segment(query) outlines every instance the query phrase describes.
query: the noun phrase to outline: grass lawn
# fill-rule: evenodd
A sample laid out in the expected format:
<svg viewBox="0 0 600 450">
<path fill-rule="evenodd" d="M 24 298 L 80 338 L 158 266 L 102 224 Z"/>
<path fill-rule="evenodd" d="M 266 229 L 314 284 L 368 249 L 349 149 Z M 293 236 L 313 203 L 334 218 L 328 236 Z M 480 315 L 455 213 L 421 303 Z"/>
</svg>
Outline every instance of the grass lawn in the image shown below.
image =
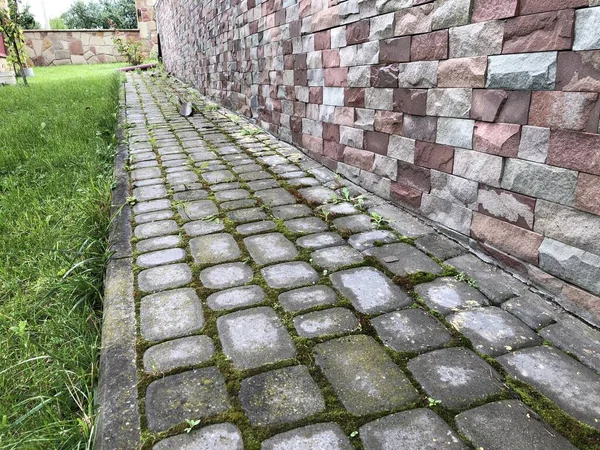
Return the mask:
<svg viewBox="0 0 600 450">
<path fill-rule="evenodd" d="M 104 262 L 109 213 L 112 165 L 117 117 L 119 78 L 113 65 L 67 66 L 35 69 L 36 76 L 30 79 L 30 87 L 0 87 L 0 449 L 75 449 L 88 447 L 93 433 L 93 390 L 97 376 Z"/>
</svg>

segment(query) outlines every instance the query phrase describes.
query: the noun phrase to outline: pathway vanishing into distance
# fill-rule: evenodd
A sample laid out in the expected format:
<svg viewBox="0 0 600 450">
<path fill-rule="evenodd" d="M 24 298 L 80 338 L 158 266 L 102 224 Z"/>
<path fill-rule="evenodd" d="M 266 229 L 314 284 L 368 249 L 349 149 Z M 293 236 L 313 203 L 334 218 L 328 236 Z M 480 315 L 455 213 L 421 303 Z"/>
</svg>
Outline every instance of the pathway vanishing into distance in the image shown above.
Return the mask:
<svg viewBox="0 0 600 450">
<path fill-rule="evenodd" d="M 200 98 L 195 100 L 199 110 L 190 119 L 178 115 L 177 95 L 191 95 L 185 86 L 161 77 L 129 73 L 125 86 L 129 160 L 126 172 L 118 173 L 118 186 L 131 185 L 131 228 L 125 207 L 114 239 L 115 258 L 108 268 L 97 448 L 177 449 L 461 449 L 482 447 L 486 450 L 600 448 L 600 333 L 531 291 L 527 285 L 483 261 L 415 217 L 366 192 L 291 147 Z M 126 153 L 121 152 L 116 162 L 122 166 Z"/>
</svg>

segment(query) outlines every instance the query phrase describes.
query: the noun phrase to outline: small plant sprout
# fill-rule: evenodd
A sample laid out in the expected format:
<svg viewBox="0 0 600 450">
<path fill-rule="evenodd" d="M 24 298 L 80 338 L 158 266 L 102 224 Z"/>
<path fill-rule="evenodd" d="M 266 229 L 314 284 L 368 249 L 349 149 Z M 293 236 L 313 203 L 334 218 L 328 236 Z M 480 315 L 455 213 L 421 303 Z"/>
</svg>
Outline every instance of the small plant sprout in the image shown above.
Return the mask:
<svg viewBox="0 0 600 450">
<path fill-rule="evenodd" d="M 240 131 L 240 135 L 247 136 L 254 136 L 260 134 L 262 130 L 258 129 L 260 128 L 252 127 L 245 127 Z"/>
<path fill-rule="evenodd" d="M 376 229 L 378 229 L 390 222 L 389 221 L 383 217 L 383 216 L 376 212 L 372 212 L 370 215 L 373 223 L 374 223 Z"/>
<path fill-rule="evenodd" d="M 349 189 L 347 188 L 349 187 L 344 187 L 341 189 L 342 199 L 345 201 L 350 202 L 352 201 L 352 197 Z"/>
<path fill-rule="evenodd" d="M 157 139 L 155 137 L 151 137 L 149 140 L 149 142 L 153 150 L 157 150 Z"/>
<path fill-rule="evenodd" d="M 219 105 L 213 104 L 207 104 L 204 108 L 204 110 L 209 112 L 211 111 L 215 111 L 220 109 Z"/>
<path fill-rule="evenodd" d="M 137 202 L 137 200 L 135 196 L 130 196 L 126 198 L 126 202 L 130 205 L 132 206 L 136 204 Z"/>
<path fill-rule="evenodd" d="M 218 223 L 220 223 L 221 220 L 217 214 L 212 214 L 201 219 L 201 220 L 206 221 Z"/>
<path fill-rule="evenodd" d="M 351 437 L 349 438 L 354 438 L 358 436 L 359 435 L 359 431 L 355 430 L 356 431 L 351 432 L 349 436 Z"/>
<path fill-rule="evenodd" d="M 427 397 L 428 405 L 430 408 L 433 407 L 440 405 L 441 405 L 442 401 L 438 399 L 435 399 L 431 397 Z"/>
<path fill-rule="evenodd" d="M 321 214 L 323 218 L 326 222 L 329 220 L 329 217 L 331 213 L 329 210 L 323 209 L 321 210 Z"/>
<path fill-rule="evenodd" d="M 475 280 L 463 272 L 459 272 L 455 277 L 456 281 L 461 281 L 466 283 L 470 286 L 477 289 L 477 285 Z"/>
<path fill-rule="evenodd" d="M 185 421 L 188 425 L 188 427 L 184 429 L 186 433 L 190 433 L 195 427 L 201 423 L 201 420 L 197 420 L 187 419 Z"/>
</svg>

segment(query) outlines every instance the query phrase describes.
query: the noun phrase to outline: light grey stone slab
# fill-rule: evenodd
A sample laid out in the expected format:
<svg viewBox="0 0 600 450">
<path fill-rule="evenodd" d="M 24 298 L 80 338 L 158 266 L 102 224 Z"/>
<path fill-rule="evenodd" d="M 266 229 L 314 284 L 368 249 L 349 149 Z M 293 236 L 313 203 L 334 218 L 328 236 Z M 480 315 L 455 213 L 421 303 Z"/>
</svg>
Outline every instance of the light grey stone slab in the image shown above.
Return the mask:
<svg viewBox="0 0 600 450">
<path fill-rule="evenodd" d="M 244 164 L 246 165 L 242 165 L 234 167 L 233 168 L 233 172 L 240 174 L 241 173 L 253 172 L 258 171 L 262 169 L 262 166 L 261 166 L 257 164 Z"/>
<path fill-rule="evenodd" d="M 149 429 L 154 432 L 164 431 L 188 419 L 205 419 L 225 412 L 231 407 L 223 377 L 215 366 L 185 372 L 163 378 L 153 382 L 148 387 L 146 393 L 146 415 Z"/>
<path fill-rule="evenodd" d="M 222 221 L 208 220 L 201 220 L 197 221 L 189 222 L 183 225 L 183 228 L 187 235 L 191 237 L 201 236 L 216 233 L 225 229 L 224 225 Z"/>
<path fill-rule="evenodd" d="M 185 260 L 187 255 L 184 249 L 178 248 L 159 250 L 143 254 L 137 257 L 136 261 L 136 265 L 140 267 L 146 268 L 169 264 Z"/>
<path fill-rule="evenodd" d="M 202 174 L 202 178 L 208 183 L 213 184 L 233 181 L 235 180 L 235 176 L 231 171 L 227 170 L 218 170 L 216 171 L 206 172 Z"/>
<path fill-rule="evenodd" d="M 185 202 L 177 208 L 179 213 L 183 220 L 189 220 L 189 221 L 202 219 L 207 218 L 211 216 L 217 215 L 219 213 L 218 209 L 216 205 L 213 201 L 209 200 L 201 200 L 195 201 Z"/>
<path fill-rule="evenodd" d="M 372 319 L 371 322 L 382 342 L 387 346 L 398 352 L 421 352 L 441 347 L 447 344 L 451 341 L 452 337 L 443 324 L 429 314 L 420 309 L 408 309 L 410 310 L 397 311 L 385 314 Z"/>
<path fill-rule="evenodd" d="M 351 301 L 355 308 L 359 311 L 368 314 L 375 314 L 390 311 L 411 305 L 413 301 L 397 286 L 393 284 L 389 278 L 375 268 L 369 267 L 359 267 L 361 268 L 351 269 L 335 273 L 329 276 L 334 288 Z"/>
<path fill-rule="evenodd" d="M 328 229 L 328 225 L 324 221 L 319 218 L 315 217 L 307 217 L 305 218 L 301 218 L 285 221 L 284 224 L 289 231 L 293 233 L 304 234 L 308 234 L 312 233 L 323 232 Z"/>
<path fill-rule="evenodd" d="M 415 241 L 415 246 L 422 251 L 442 260 L 446 260 L 463 254 L 467 252 L 465 248 L 440 234 L 435 233 L 433 234 L 427 235 L 420 238 Z"/>
<path fill-rule="evenodd" d="M 389 270 L 396 275 L 403 276 L 423 272 L 434 274 L 441 274 L 443 271 L 441 267 L 430 258 L 417 249 L 407 244 L 401 243 L 396 243 L 370 248 L 363 253 L 374 257 Z"/>
<path fill-rule="evenodd" d="M 456 416 L 456 423 L 458 430 L 472 442 L 474 446 L 488 450 L 575 450 L 575 447 L 543 421 L 532 411 L 521 402 L 517 400 L 505 400 L 484 405 L 462 413 Z"/>
<path fill-rule="evenodd" d="M 298 255 L 298 251 L 292 242 L 287 239 L 282 233 L 270 233 L 255 236 L 251 236 L 244 239 L 244 243 L 248 251 L 256 264 L 261 265 L 293 260 Z"/>
<path fill-rule="evenodd" d="M 337 218 L 333 220 L 333 226 L 339 230 L 343 232 L 347 232 L 358 233 L 374 229 L 374 225 L 371 218 L 372 217 L 362 214 L 361 214 Z"/>
<path fill-rule="evenodd" d="M 550 129 L 541 127 L 529 126 L 522 126 L 521 137 L 518 154 L 519 158 L 535 162 L 544 163 L 546 162 L 548 152 L 550 135 Z"/>
<path fill-rule="evenodd" d="M 289 312 L 294 312 L 306 310 L 319 306 L 337 304 L 337 298 L 335 292 L 328 286 L 317 285 L 293 290 L 280 294 L 278 299 L 282 307 Z"/>
<path fill-rule="evenodd" d="M 174 212 L 171 210 L 161 210 L 163 211 L 158 211 L 137 215 L 134 218 L 136 224 L 140 224 L 170 219 L 174 217 Z"/>
<path fill-rule="evenodd" d="M 338 335 L 351 333 L 359 328 L 359 321 L 350 310 L 343 308 L 332 308 L 329 309 L 307 313 L 294 318 L 294 325 L 297 331 L 300 336 L 309 338 Z"/>
<path fill-rule="evenodd" d="M 132 170 L 130 175 L 132 180 L 136 181 L 139 180 L 143 180 L 155 178 L 160 178 L 162 175 L 161 170 L 157 167 L 147 167 L 145 168 L 141 168 Z"/>
<path fill-rule="evenodd" d="M 353 415 L 360 416 L 383 412 L 409 406 L 418 400 L 418 394 L 404 374 L 393 362 L 382 347 L 371 337 L 363 335 L 356 335 L 332 340 L 316 345 L 314 349 L 315 361 L 333 387 L 345 408 Z"/>
<path fill-rule="evenodd" d="M 448 322 L 472 341 L 475 350 L 486 355 L 497 356 L 519 348 L 533 346 L 541 344 L 542 339 L 521 321 L 500 308 L 489 306 L 491 307 L 478 308 L 459 312 L 447 317 Z"/>
<path fill-rule="evenodd" d="M 350 443 L 348 438 L 338 424 L 334 423 L 322 423 L 314 425 L 310 425 L 279 434 L 262 442 L 261 450 L 307 450 L 311 449 L 330 450 L 351 450 L 354 448 Z"/>
<path fill-rule="evenodd" d="M 265 293 L 261 287 L 252 285 L 224 290 L 210 295 L 207 299 L 207 303 L 210 308 L 214 310 L 221 310 L 234 309 L 261 303 L 265 298 Z"/>
<path fill-rule="evenodd" d="M 432 14 L 432 29 L 434 30 L 457 27 L 469 23 L 471 8 L 471 2 L 468 0 L 447 0 L 440 3 L 437 8 L 435 8 Z"/>
<path fill-rule="evenodd" d="M 550 347 L 534 347 L 513 352 L 497 358 L 500 363 L 510 375 L 526 383 L 531 385 L 555 403 L 568 414 L 596 429 L 600 429 L 600 375 L 558 350 Z"/>
<path fill-rule="evenodd" d="M 600 23 L 600 8 L 588 8 L 575 11 L 576 16 L 575 23 L 575 36 L 573 46 L 573 50 L 576 51 L 600 49 L 600 34 L 598 28 L 598 23 Z M 598 6 L 598 3 L 591 3 L 590 6 Z"/>
<path fill-rule="evenodd" d="M 332 190 L 323 186 L 315 186 L 313 187 L 303 188 L 298 191 L 302 197 L 306 200 L 311 203 L 315 203 L 319 204 L 330 203 L 335 199 L 339 198 L 337 194 Z"/>
<path fill-rule="evenodd" d="M 351 203 L 347 202 L 340 202 L 342 203 L 329 204 L 318 207 L 318 211 L 323 211 L 338 216 L 359 214 L 359 210 Z"/>
<path fill-rule="evenodd" d="M 322 395 L 318 387 L 311 377 L 308 370 L 305 366 L 292 366 L 263 373 L 253 376 L 242 381 L 239 396 L 242 407 L 253 426 L 279 425 L 298 421 L 307 418 L 324 410 L 326 406 Z"/>
<path fill-rule="evenodd" d="M 254 199 L 240 199 L 242 200 L 237 200 L 225 202 L 221 203 L 220 206 L 223 210 L 227 211 L 245 208 L 253 207 L 257 205 L 257 201 Z"/>
<path fill-rule="evenodd" d="M 279 187 L 279 182 L 278 184 L 277 180 L 271 179 L 265 179 L 267 180 L 262 180 L 249 182 L 247 183 L 248 187 L 249 188 L 253 191 L 256 191 L 268 189 Z"/>
<path fill-rule="evenodd" d="M 190 183 L 194 183 L 199 181 L 198 175 L 191 171 L 186 170 L 173 173 L 167 173 L 167 180 L 169 184 L 173 185 Z"/>
<path fill-rule="evenodd" d="M 210 186 L 210 190 L 214 192 L 218 192 L 226 190 L 236 189 L 240 188 L 241 184 L 238 182 L 226 182 L 224 183 L 214 184 Z"/>
<path fill-rule="evenodd" d="M 140 333 L 144 339 L 154 342 L 188 335 L 200 331 L 204 324 L 204 319 L 201 302 L 193 289 L 186 288 L 173 290 L 150 295 L 142 298 L 140 305 Z"/>
<path fill-rule="evenodd" d="M 197 264 L 215 264 L 232 261 L 237 259 L 241 256 L 241 252 L 237 243 L 231 234 L 223 233 L 197 237 L 190 240 L 189 244 L 192 256 Z"/>
<path fill-rule="evenodd" d="M 171 206 L 170 200 L 166 199 L 158 199 L 160 200 L 155 200 L 144 202 L 140 202 L 136 203 L 133 207 L 133 213 L 137 215 L 138 214 L 146 213 L 161 210 L 169 209 Z"/>
<path fill-rule="evenodd" d="M 245 181 L 255 181 L 260 180 L 271 179 L 272 175 L 265 171 L 258 171 L 254 172 L 248 172 L 240 174 L 239 173 L 239 178 L 240 178 Z"/>
<path fill-rule="evenodd" d="M 560 308 L 556 305 L 544 299 L 540 296 L 536 294 L 529 292 L 507 301 L 501 305 L 502 309 L 510 313 L 518 318 L 531 328 L 536 330 L 544 326 L 551 325 L 559 315 Z"/>
<path fill-rule="evenodd" d="M 393 233 L 387 230 L 373 230 L 352 235 L 348 239 L 348 243 L 358 250 L 362 251 L 370 248 L 376 245 L 380 244 L 396 242 L 398 241 L 398 237 Z"/>
<path fill-rule="evenodd" d="M 360 263 L 364 261 L 362 254 L 350 246 L 344 245 L 345 246 L 330 247 L 314 251 L 311 256 L 313 264 L 323 269 L 334 270 Z"/>
<path fill-rule="evenodd" d="M 486 87 L 494 89 L 525 90 L 551 90 L 555 88 L 557 65 L 557 52 L 542 52 L 538 53 L 529 53 L 510 55 L 504 55 L 490 56 L 488 59 L 488 67 Z"/>
<path fill-rule="evenodd" d="M 289 289 L 313 284 L 318 281 L 319 276 L 315 270 L 306 262 L 288 262 L 268 267 L 261 269 L 261 273 L 269 287 L 277 289 Z"/>
<path fill-rule="evenodd" d="M 166 236 L 160 236 L 139 241 L 136 245 L 136 250 L 141 253 L 151 252 L 163 249 L 168 248 L 176 247 L 181 244 L 182 240 L 179 235 L 168 235 Z"/>
<path fill-rule="evenodd" d="M 173 196 L 173 199 L 177 201 L 184 201 L 182 202 L 204 199 L 208 197 L 208 193 L 204 190 L 200 189 L 192 189 L 192 186 L 188 184 L 186 187 L 192 190 L 185 190 L 180 192 L 176 192 Z"/>
<path fill-rule="evenodd" d="M 472 89 L 464 88 L 436 88 L 428 90 L 427 101 L 427 116 L 441 116 L 455 118 L 462 118 L 466 119 L 470 116 L 472 100 Z M 442 128 L 442 134 L 447 133 Z M 453 136 L 458 137 L 456 133 Z"/>
<path fill-rule="evenodd" d="M 345 244 L 344 240 L 341 236 L 336 233 L 332 232 L 326 232 L 324 233 L 318 233 L 305 236 L 298 238 L 296 242 L 298 246 L 304 248 L 319 249 L 328 247 L 337 246 Z"/>
<path fill-rule="evenodd" d="M 487 298 L 477 290 L 466 283 L 457 280 L 451 277 L 440 278 L 428 283 L 424 283 L 416 286 L 415 291 L 427 305 L 431 309 L 441 314 L 446 315 L 463 310 L 475 308 L 489 305 Z"/>
<path fill-rule="evenodd" d="M 192 274 L 188 265 L 184 263 L 175 264 L 147 269 L 139 273 L 138 278 L 138 287 L 141 292 L 149 293 L 183 286 L 192 282 Z"/>
<path fill-rule="evenodd" d="M 469 448 L 462 442 L 458 436 L 442 419 L 429 409 L 417 409 L 410 411 L 402 412 L 386 416 L 364 425 L 359 429 L 361 439 L 366 450 L 415 449 L 424 450 L 465 450 Z"/>
<path fill-rule="evenodd" d="M 243 438 L 239 429 L 234 425 L 230 423 L 223 423 L 215 425 L 211 425 L 198 429 L 193 430 L 189 433 L 181 434 L 164 439 L 153 446 L 153 450 L 244 450 Z"/>
<path fill-rule="evenodd" d="M 299 178 L 295 178 L 288 181 L 288 185 L 295 187 L 306 187 L 317 186 L 320 184 L 319 181 L 314 178 L 310 177 L 301 177 Z"/>
<path fill-rule="evenodd" d="M 417 238 L 432 233 L 433 229 L 409 214 L 396 207 L 385 204 L 383 205 L 375 206 L 369 209 L 369 214 L 374 212 L 384 217 L 389 223 L 389 227 L 404 236 L 411 238 Z"/>
<path fill-rule="evenodd" d="M 247 265 L 240 262 L 233 262 L 210 267 L 202 270 L 199 277 L 203 285 L 208 288 L 215 289 L 225 289 L 242 285 L 251 281 L 253 277 L 253 270 Z"/>
<path fill-rule="evenodd" d="M 255 368 L 292 358 L 296 355 L 296 349 L 290 337 L 282 323 L 273 309 L 268 307 L 258 307 L 228 314 L 217 319 L 217 326 L 224 353 L 231 359 L 235 369 L 242 370 Z"/>
<path fill-rule="evenodd" d="M 246 224 L 239 225 L 236 229 L 237 232 L 243 235 L 246 235 L 262 233 L 268 231 L 272 231 L 276 229 L 276 224 L 271 221 L 263 221 L 259 222 L 254 222 Z"/>
<path fill-rule="evenodd" d="M 167 197 L 167 191 L 165 185 L 152 185 L 150 186 L 146 186 L 133 189 L 133 196 L 136 200 L 141 202 L 145 201 L 158 199 Z"/>
<path fill-rule="evenodd" d="M 255 196 L 261 200 L 265 204 L 273 207 L 283 205 L 296 203 L 296 198 L 286 190 L 282 188 L 274 188 L 255 192 Z"/>
<path fill-rule="evenodd" d="M 186 367 L 200 364 L 210 360 L 214 355 L 214 346 L 212 340 L 207 336 L 190 336 L 162 343 L 151 347 L 144 352 L 143 359 L 144 369 L 147 373 L 156 374 L 164 373 L 177 368 Z"/>
<path fill-rule="evenodd" d="M 286 205 L 272 208 L 272 213 L 274 217 L 284 220 L 288 220 L 297 218 L 310 216 L 312 214 L 312 210 L 308 206 L 301 204 L 294 204 L 292 205 Z"/>
<path fill-rule="evenodd" d="M 408 364 L 408 369 L 430 397 L 441 401 L 442 406 L 452 409 L 459 409 L 466 408 L 475 403 L 483 401 L 489 398 L 502 393 L 504 389 L 502 379 L 497 372 L 475 353 L 463 347 L 456 347 L 433 351 L 410 360 Z"/>
<path fill-rule="evenodd" d="M 467 119 L 459 119 L 442 117 L 438 119 L 436 143 L 458 147 L 469 149 L 472 149 L 473 137 L 473 132 L 475 121 Z"/>
<path fill-rule="evenodd" d="M 229 189 L 231 190 L 216 191 L 215 196 L 216 200 L 220 202 L 237 200 L 244 199 L 248 198 L 250 194 L 247 190 L 243 189 Z"/>
<path fill-rule="evenodd" d="M 174 220 L 163 220 L 165 221 L 160 221 L 142 224 L 135 227 L 134 232 L 135 237 L 141 239 L 145 239 L 153 237 L 166 235 L 171 234 L 175 234 L 178 232 L 179 228 L 177 224 Z"/>
<path fill-rule="evenodd" d="M 262 209 L 258 208 L 247 208 L 245 209 L 235 210 L 227 213 L 228 218 L 235 222 L 240 223 L 245 223 L 257 221 L 261 221 L 267 218 L 266 213 Z"/>
</svg>

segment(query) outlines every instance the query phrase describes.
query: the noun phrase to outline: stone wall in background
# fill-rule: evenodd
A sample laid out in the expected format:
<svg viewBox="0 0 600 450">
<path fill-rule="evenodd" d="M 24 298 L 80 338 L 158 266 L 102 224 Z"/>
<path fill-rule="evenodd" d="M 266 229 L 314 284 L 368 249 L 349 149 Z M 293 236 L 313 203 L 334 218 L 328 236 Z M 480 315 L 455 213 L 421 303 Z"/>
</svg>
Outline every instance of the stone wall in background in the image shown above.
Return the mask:
<svg viewBox="0 0 600 450">
<path fill-rule="evenodd" d="M 157 52 L 156 46 L 158 38 L 154 7 L 155 0 L 135 0 L 137 13 L 138 25 L 140 36 L 144 44 L 145 51 L 152 53 Z"/>
<path fill-rule="evenodd" d="M 115 62 L 124 60 L 115 48 L 113 43 L 114 31 L 108 30 L 29 30 L 25 32 L 26 49 L 34 66 L 43 66 L 73 64 L 90 64 Z M 129 38 L 140 39 L 139 30 L 123 30 L 118 32 Z"/>
<path fill-rule="evenodd" d="M 166 70 L 199 88 L 207 96 L 258 121 L 259 125 L 362 186 L 439 224 L 456 236 L 469 236 L 471 243 L 558 296 L 564 304 L 600 318 L 600 174 L 600 138 L 598 131 L 600 112 L 600 0 L 158 0 L 156 10 Z"/>
</svg>

